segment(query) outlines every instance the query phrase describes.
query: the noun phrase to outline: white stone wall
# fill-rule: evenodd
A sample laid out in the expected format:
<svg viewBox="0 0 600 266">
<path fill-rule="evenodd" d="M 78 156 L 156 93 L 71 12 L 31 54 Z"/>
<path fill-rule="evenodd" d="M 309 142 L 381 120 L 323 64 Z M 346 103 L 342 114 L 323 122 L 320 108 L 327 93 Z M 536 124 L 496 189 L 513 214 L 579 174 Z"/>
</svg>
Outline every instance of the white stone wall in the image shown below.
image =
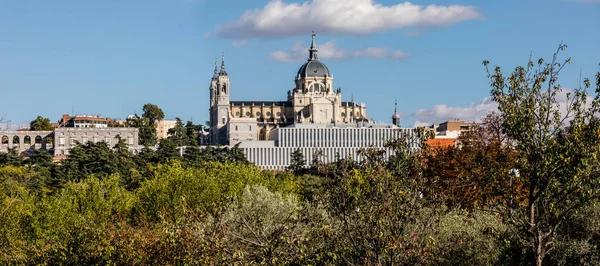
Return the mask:
<svg viewBox="0 0 600 266">
<path fill-rule="evenodd" d="M 313 159 L 317 151 L 321 151 L 323 155 L 320 160 L 326 163 L 335 162 L 338 157 L 342 158 L 349 156 L 358 161 L 363 159 L 358 154 L 359 150 L 363 148 L 374 148 L 381 149 L 386 151 L 386 158 L 392 154 L 391 150 L 384 148 L 384 143 L 391 139 L 396 139 L 405 134 L 414 134 L 414 129 L 408 128 L 399 128 L 391 125 L 377 126 L 354 127 L 350 126 L 342 127 L 320 126 L 302 126 L 298 127 L 277 128 L 273 131 L 275 142 L 258 141 L 252 142 L 243 142 L 240 146 L 243 150 L 248 160 L 265 169 L 285 169 L 290 163 L 292 153 L 297 149 L 301 150 L 308 165 Z M 265 145 L 258 145 L 263 142 Z M 416 149 L 419 147 L 411 147 Z"/>
<path fill-rule="evenodd" d="M 137 128 L 57 128 L 54 133 L 54 155 L 68 155 L 71 148 L 75 146 L 77 141 L 83 144 L 91 141 L 95 143 L 104 141 L 111 148 L 118 142 L 117 135 L 119 135 L 128 144 L 130 152 L 135 152 L 139 151 L 139 147 L 138 143 L 139 139 L 139 133 Z"/>
<path fill-rule="evenodd" d="M 240 142 L 245 141 L 254 141 L 258 140 L 258 129 L 257 122 L 255 118 L 232 118 L 227 125 L 228 137 L 230 145 L 234 145 Z"/>
</svg>

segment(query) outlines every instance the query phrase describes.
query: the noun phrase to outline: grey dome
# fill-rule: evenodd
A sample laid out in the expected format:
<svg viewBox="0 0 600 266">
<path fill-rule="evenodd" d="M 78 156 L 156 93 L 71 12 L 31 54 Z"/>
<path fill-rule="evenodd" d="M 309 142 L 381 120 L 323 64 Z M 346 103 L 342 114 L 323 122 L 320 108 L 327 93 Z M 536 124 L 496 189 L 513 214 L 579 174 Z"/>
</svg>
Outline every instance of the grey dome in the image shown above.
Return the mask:
<svg viewBox="0 0 600 266">
<path fill-rule="evenodd" d="M 324 76 L 331 77 L 331 74 L 327 66 L 319 60 L 317 59 L 312 59 L 302 65 L 298 71 L 297 76 L 302 78 L 303 77 L 322 77 Z"/>
<path fill-rule="evenodd" d="M 330 77 L 332 76 L 327 66 L 318 59 L 318 51 L 316 47 L 315 40 L 315 35 L 313 32 L 311 46 L 308 50 L 309 52 L 309 56 L 308 61 L 301 66 L 297 74 L 297 78 L 312 77 Z"/>
</svg>

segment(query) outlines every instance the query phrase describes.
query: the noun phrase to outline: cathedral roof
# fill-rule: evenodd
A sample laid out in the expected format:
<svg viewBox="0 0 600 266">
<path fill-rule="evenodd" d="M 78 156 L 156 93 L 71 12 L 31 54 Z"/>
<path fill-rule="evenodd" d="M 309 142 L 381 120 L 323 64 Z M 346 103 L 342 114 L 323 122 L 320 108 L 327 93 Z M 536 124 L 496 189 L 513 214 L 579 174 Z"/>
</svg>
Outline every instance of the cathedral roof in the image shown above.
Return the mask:
<svg viewBox="0 0 600 266">
<path fill-rule="evenodd" d="M 288 101 L 230 101 L 231 105 L 236 106 L 241 106 L 242 104 L 245 106 L 252 106 L 252 105 L 256 106 L 260 106 L 265 105 L 266 107 L 271 106 L 292 106 L 292 103 Z"/>
<path fill-rule="evenodd" d="M 315 34 L 312 34 L 312 40 L 311 47 L 308 49 L 309 53 L 309 57 L 307 62 L 302 65 L 298 71 L 297 76 L 298 78 L 311 77 L 323 77 L 325 76 L 330 77 L 332 76 L 327 66 L 318 59 L 318 50 L 315 44 Z"/>
</svg>

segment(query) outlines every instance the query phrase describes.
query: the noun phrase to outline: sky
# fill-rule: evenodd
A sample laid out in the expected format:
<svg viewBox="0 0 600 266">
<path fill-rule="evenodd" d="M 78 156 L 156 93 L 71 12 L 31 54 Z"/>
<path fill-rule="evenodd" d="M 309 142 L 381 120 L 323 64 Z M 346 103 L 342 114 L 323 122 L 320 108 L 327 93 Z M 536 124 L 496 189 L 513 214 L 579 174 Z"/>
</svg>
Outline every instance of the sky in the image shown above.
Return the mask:
<svg viewBox="0 0 600 266">
<path fill-rule="evenodd" d="M 502 67 L 506 74 L 517 66 L 526 64 L 529 57 L 550 59 L 561 42 L 569 47 L 559 55 L 563 59 L 572 58 L 572 63 L 563 70 L 559 82 L 565 87 L 574 88 L 580 85 L 580 76 L 592 78 L 600 69 L 600 0 L 535 0 L 519 1 L 431 0 L 410 2 L 386 0 L 134 0 L 125 1 L 107 0 L 0 0 L 0 116 L 11 121 L 14 128 L 27 123 L 39 115 L 57 122 L 63 114 L 85 114 L 124 119 L 131 114 L 140 113 L 144 103 L 154 103 L 164 110 L 167 119 L 179 118 L 201 124 L 208 120 L 209 86 L 215 59 L 224 56 L 231 83 L 231 100 L 284 100 L 294 85 L 294 76 L 307 57 L 312 31 L 315 31 L 319 56 L 332 72 L 335 88 L 341 88 L 344 101 L 354 100 L 366 104 L 368 116 L 378 122 L 390 123 L 396 99 L 404 127 L 443 122 L 450 119 L 476 120 L 496 107 L 489 97 L 490 87 L 482 63 L 483 59 Z"/>
</svg>

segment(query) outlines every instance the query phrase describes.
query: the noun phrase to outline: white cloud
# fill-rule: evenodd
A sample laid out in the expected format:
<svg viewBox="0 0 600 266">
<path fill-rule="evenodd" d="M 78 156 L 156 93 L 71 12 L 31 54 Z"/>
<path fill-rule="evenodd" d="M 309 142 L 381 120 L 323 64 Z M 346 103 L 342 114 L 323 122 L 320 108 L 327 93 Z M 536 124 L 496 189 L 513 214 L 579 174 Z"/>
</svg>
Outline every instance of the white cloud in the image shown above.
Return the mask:
<svg viewBox="0 0 600 266">
<path fill-rule="evenodd" d="M 314 30 L 320 33 L 331 34 L 358 35 L 393 29 L 399 29 L 413 26 L 421 28 L 427 27 L 451 25 L 459 22 L 481 18 L 482 16 L 474 6 L 452 5 L 445 6 L 435 5 L 424 6 L 406 2 L 389 6 L 385 6 L 370 0 L 312 0 L 302 3 L 285 3 L 281 0 L 272 0 L 262 9 L 248 10 L 236 20 L 217 27 L 218 37 L 229 38 L 247 38 L 256 37 L 277 38 L 308 34 Z"/>
<path fill-rule="evenodd" d="M 232 41 L 232 45 L 235 47 L 242 46 L 244 46 L 248 44 L 248 41 L 244 39 L 245 40 L 236 40 Z"/>
<path fill-rule="evenodd" d="M 427 109 L 419 109 L 412 115 L 418 119 L 413 126 L 421 126 L 434 124 L 456 119 L 470 121 L 478 121 L 488 113 L 494 110 L 497 110 L 497 103 L 492 101 L 491 97 L 487 97 L 482 100 L 474 103 L 467 107 L 455 106 L 449 106 L 445 104 L 439 104 Z"/>
<path fill-rule="evenodd" d="M 347 50 L 338 48 L 335 40 L 331 40 L 321 45 L 318 46 L 318 54 L 319 58 L 344 59 L 363 57 L 382 59 L 393 59 L 397 60 L 407 58 L 411 55 L 405 53 L 399 49 L 391 51 L 387 48 L 377 47 L 372 47 L 356 50 Z M 308 57 L 308 47 L 303 47 L 303 42 L 299 41 L 286 51 L 275 51 L 270 54 L 270 57 L 275 60 L 281 62 L 298 62 L 305 61 Z"/>
<path fill-rule="evenodd" d="M 439 123 L 454 119 L 479 122 L 484 116 L 490 112 L 498 110 L 498 104 L 493 101 L 491 97 L 487 97 L 479 101 L 474 103 L 467 107 L 455 106 L 448 106 L 444 104 L 435 105 L 428 109 L 418 109 L 412 116 L 417 118 L 417 119 L 413 126 L 425 126 Z M 567 93 L 571 93 L 571 101 L 573 96 L 573 90 L 568 88 L 563 88 L 561 92 L 556 95 L 556 99 L 558 104 L 558 109 L 563 117 L 567 115 L 567 110 L 568 104 Z M 588 107 L 592 103 L 593 97 L 587 95 L 586 100 Z"/>
</svg>

